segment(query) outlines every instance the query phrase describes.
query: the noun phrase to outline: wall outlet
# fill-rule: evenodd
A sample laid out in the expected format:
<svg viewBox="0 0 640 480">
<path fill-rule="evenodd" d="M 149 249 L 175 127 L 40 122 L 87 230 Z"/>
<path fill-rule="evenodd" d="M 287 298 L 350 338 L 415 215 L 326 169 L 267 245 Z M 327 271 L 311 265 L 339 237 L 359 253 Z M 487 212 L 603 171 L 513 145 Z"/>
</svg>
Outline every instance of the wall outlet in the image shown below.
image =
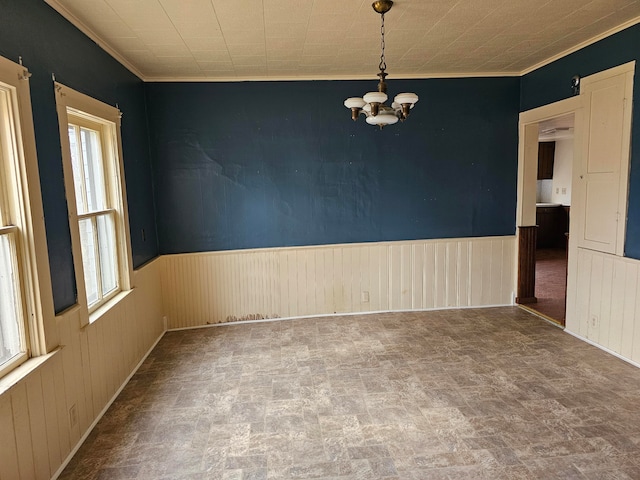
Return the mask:
<svg viewBox="0 0 640 480">
<path fill-rule="evenodd" d="M 596 315 L 592 315 L 591 317 L 591 321 L 590 321 L 592 329 L 593 328 L 597 328 L 598 324 L 598 318 Z"/>
<path fill-rule="evenodd" d="M 163 316 L 162 318 L 163 322 L 163 327 L 164 331 L 167 331 L 168 329 L 168 320 L 167 316 Z"/>
<path fill-rule="evenodd" d="M 361 302 L 364 303 L 368 303 L 370 300 L 370 296 L 368 291 L 362 291 L 361 296 Z"/>
<path fill-rule="evenodd" d="M 70 407 L 69 412 L 69 419 L 70 427 L 72 428 L 76 426 L 78 422 L 78 419 L 77 408 L 76 404 L 74 404 Z"/>
<path fill-rule="evenodd" d="M 557 194 L 559 194 L 559 187 L 556 187 L 555 192 Z"/>
<path fill-rule="evenodd" d="M 565 195 L 567 192 L 566 186 L 565 188 L 564 186 L 561 190 L 563 195 Z"/>
</svg>

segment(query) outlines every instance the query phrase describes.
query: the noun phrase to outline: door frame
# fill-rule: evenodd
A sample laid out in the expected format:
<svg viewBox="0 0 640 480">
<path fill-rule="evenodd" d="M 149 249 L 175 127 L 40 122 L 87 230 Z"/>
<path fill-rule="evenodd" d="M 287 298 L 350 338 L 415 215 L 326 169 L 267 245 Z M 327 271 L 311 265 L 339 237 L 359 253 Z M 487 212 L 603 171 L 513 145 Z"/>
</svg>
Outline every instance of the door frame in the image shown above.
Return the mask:
<svg viewBox="0 0 640 480">
<path fill-rule="evenodd" d="M 533 270 L 529 269 L 526 273 L 518 271 L 523 263 L 522 255 L 527 257 L 531 254 L 530 249 L 521 248 L 528 242 L 520 238 L 523 233 L 536 226 L 536 196 L 537 178 L 539 123 L 551 119 L 572 114 L 574 115 L 574 135 L 573 140 L 574 146 L 572 168 L 572 197 L 576 183 L 576 173 L 581 162 L 583 153 L 583 106 L 581 96 L 575 96 L 569 98 L 520 113 L 519 121 L 518 166 L 516 215 L 516 250 L 514 284 L 515 299 L 523 296 L 519 289 L 521 284 L 519 274 L 532 276 L 535 284 L 535 261 Z M 575 234 L 576 222 L 570 222 L 569 230 L 568 257 L 567 294 L 575 284 L 577 272 L 577 238 Z M 565 318 L 569 315 L 569 303 L 567 303 L 567 310 Z"/>
</svg>

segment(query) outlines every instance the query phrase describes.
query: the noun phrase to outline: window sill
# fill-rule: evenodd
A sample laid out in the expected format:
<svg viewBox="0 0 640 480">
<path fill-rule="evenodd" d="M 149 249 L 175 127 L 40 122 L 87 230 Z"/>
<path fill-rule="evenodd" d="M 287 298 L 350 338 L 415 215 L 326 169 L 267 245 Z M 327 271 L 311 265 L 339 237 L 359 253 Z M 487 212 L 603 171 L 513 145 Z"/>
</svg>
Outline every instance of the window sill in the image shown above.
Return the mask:
<svg viewBox="0 0 640 480">
<path fill-rule="evenodd" d="M 12 370 L 0 379 L 0 396 L 2 395 L 24 379 L 33 372 L 39 368 L 51 358 L 62 350 L 63 346 L 59 346 L 54 350 L 47 354 L 31 358 L 25 361 L 24 363 Z"/>
<path fill-rule="evenodd" d="M 97 321 L 106 314 L 113 308 L 121 302 L 133 292 L 133 288 L 128 290 L 119 292 L 119 293 L 98 308 L 94 311 L 89 314 L 89 325 Z"/>
</svg>

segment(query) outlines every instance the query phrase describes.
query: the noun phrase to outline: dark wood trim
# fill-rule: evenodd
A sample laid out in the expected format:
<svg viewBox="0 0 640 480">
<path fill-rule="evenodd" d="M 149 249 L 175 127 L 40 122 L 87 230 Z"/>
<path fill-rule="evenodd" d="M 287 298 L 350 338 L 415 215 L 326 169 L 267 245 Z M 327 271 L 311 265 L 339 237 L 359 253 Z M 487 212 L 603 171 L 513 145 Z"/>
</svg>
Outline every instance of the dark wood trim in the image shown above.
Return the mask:
<svg viewBox="0 0 640 480">
<path fill-rule="evenodd" d="M 537 299 L 535 296 L 535 278 L 536 256 L 536 248 L 537 226 L 528 226 L 526 227 L 518 227 L 519 248 L 518 253 L 518 278 L 516 299 L 515 300 L 517 304 L 537 303 Z"/>
<path fill-rule="evenodd" d="M 516 297 L 516 303 L 525 305 L 523 304 L 537 303 L 537 297 L 533 296 L 535 297 L 530 297 L 526 298 Z"/>
</svg>

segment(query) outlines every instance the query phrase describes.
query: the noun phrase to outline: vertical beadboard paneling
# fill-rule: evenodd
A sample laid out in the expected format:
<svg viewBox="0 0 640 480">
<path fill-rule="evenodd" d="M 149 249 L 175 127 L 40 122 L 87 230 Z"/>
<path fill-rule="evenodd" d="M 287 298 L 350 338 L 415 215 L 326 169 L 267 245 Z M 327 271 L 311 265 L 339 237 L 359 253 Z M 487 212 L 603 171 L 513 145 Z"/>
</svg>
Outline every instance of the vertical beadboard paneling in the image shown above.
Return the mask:
<svg viewBox="0 0 640 480">
<path fill-rule="evenodd" d="M 18 478 L 23 478 L 28 479 L 35 478 L 34 453 L 33 438 L 31 434 L 30 420 L 27 402 L 26 381 L 24 381 L 12 388 L 11 395 L 11 408 L 13 415 L 13 420 L 17 452 L 18 466 L 20 474 Z"/>
<path fill-rule="evenodd" d="M 445 269 L 446 273 L 445 284 L 445 305 L 448 307 L 459 306 L 460 304 L 458 293 L 458 273 L 459 271 L 458 266 L 460 261 L 458 248 L 459 244 L 458 242 L 448 242 L 446 245 Z"/>
<path fill-rule="evenodd" d="M 29 425 L 30 429 L 35 473 L 36 480 L 48 480 L 51 474 L 47 441 L 47 434 L 44 403 L 44 398 L 41 380 L 42 368 L 27 377 L 25 382 L 26 390 L 26 405 L 28 409 Z"/>
<path fill-rule="evenodd" d="M 603 278 L 601 293 L 601 302 L 599 323 L 598 342 L 609 344 L 610 342 L 609 335 L 611 327 L 612 285 L 613 287 L 613 259 L 610 255 L 603 259 L 602 279 Z"/>
<path fill-rule="evenodd" d="M 587 332 L 589 309 L 589 303 L 584 299 L 588 299 L 589 293 L 591 273 L 591 264 L 592 252 L 584 249 L 578 249 L 578 272 L 576 286 L 577 290 L 575 308 L 575 318 L 573 319 L 569 311 L 567 312 L 566 327 L 581 336 L 587 337 Z M 577 298 L 580 291 L 585 298 Z"/>
<path fill-rule="evenodd" d="M 64 441 L 60 436 L 58 398 L 56 391 L 55 377 L 54 373 L 57 365 L 53 360 L 43 366 L 41 375 L 43 404 L 46 427 L 46 443 L 48 448 L 48 452 L 50 473 L 53 474 L 66 456 L 66 451 L 63 455 L 61 451 L 61 445 Z M 61 384 L 60 391 L 63 389 Z"/>
<path fill-rule="evenodd" d="M 423 304 L 423 308 L 428 309 L 435 308 L 436 303 L 435 299 L 436 285 L 436 256 L 435 249 L 436 245 L 433 243 L 426 243 L 424 246 L 424 262 L 422 266 L 423 284 L 423 296 L 424 300 Z"/>
<path fill-rule="evenodd" d="M 168 316 L 170 328 L 176 328 L 260 317 L 287 317 L 322 314 L 421 309 L 511 304 L 515 267 L 515 237 L 476 238 L 315 246 L 170 255 L 162 257 L 162 285 L 164 309 Z M 363 300 L 364 291 L 369 293 L 369 301 Z"/>
<path fill-rule="evenodd" d="M 611 310 L 607 332 L 607 344 L 611 346 L 610 348 L 615 351 L 619 351 L 621 346 L 622 336 L 622 322 L 615 321 L 615 319 L 622 318 L 624 314 L 624 310 L 626 287 L 626 279 L 627 265 L 621 262 L 613 262 L 613 276 L 612 287 Z"/>
<path fill-rule="evenodd" d="M 632 358 L 634 334 L 634 328 L 640 328 L 640 323 L 638 323 L 638 319 L 640 311 L 640 297 L 639 293 L 640 287 L 638 280 L 639 271 L 638 266 L 629 264 L 627 267 L 627 280 L 629 287 L 629 296 L 625 298 L 625 310 L 622 321 L 622 340 L 619 353 L 626 358 Z"/>
<path fill-rule="evenodd" d="M 633 330 L 633 334 L 631 341 L 630 358 L 634 360 L 638 363 L 640 363 L 640 281 L 638 280 L 640 277 L 640 268 L 637 268 L 636 275 L 637 291 L 636 289 L 635 307 L 634 311 L 635 315 L 628 320 L 625 321 L 623 328 L 627 331 Z"/>
<path fill-rule="evenodd" d="M 2 432 L 2 448 L 0 448 L 0 479 L 18 479 L 20 478 L 16 440 L 16 436 L 11 403 L 11 396 L 7 394 L 0 396 L 0 432 Z"/>
<path fill-rule="evenodd" d="M 435 281 L 434 300 L 434 304 L 436 307 L 441 306 L 446 306 L 447 273 L 446 264 L 446 242 L 439 242 L 435 244 L 435 270 L 434 275 Z M 426 275 L 430 275 L 428 271 Z"/>
<path fill-rule="evenodd" d="M 633 362 L 640 363 L 640 261 L 580 248 L 577 255 L 577 270 L 573 305 L 568 304 L 567 317 L 567 330 L 591 341 Z"/>
<path fill-rule="evenodd" d="M 457 266 L 457 279 L 458 301 L 458 305 L 461 307 L 465 307 L 470 305 L 470 301 L 469 297 L 470 289 L 468 283 L 468 278 L 470 270 L 469 265 L 469 252 L 470 244 L 459 242 L 457 246 L 458 251 L 457 252 L 458 259 Z M 509 259 L 503 258 L 503 263 L 508 266 L 509 263 Z M 508 291 L 509 287 L 504 284 L 503 285 Z"/>
<path fill-rule="evenodd" d="M 55 397 L 57 424 L 58 429 L 57 436 L 58 443 L 60 450 L 60 460 L 64 460 L 71 451 L 73 446 L 70 439 L 70 432 L 68 420 L 67 399 L 67 381 L 65 377 L 63 357 L 63 352 L 60 352 L 51 358 L 50 366 L 52 373 L 53 383 L 55 387 L 55 396 L 51 397 L 47 396 L 47 400 L 52 402 Z M 52 470 L 54 470 L 52 462 Z"/>
<path fill-rule="evenodd" d="M 599 323 L 601 315 L 601 309 L 602 305 L 601 296 L 603 281 L 603 263 L 604 257 L 597 255 L 592 258 L 591 272 L 592 274 L 592 280 L 590 283 L 589 297 L 590 301 L 589 309 L 589 313 L 587 325 L 587 337 L 597 343 L 599 340 Z"/>
<path fill-rule="evenodd" d="M 61 349 L 39 363 L 29 373 L 0 391 L 0 431 L 2 435 L 0 454 L 0 480 L 48 479 L 57 474 L 63 464 L 133 370 L 163 332 L 161 288 L 161 261 L 156 260 L 134 273 L 134 289 L 94 322 L 83 327 L 78 308 L 73 308 L 60 315 L 57 319 Z M 72 407 L 77 410 L 77 423 L 71 426 L 69 412 Z M 9 375 L 18 376 L 22 366 Z"/>
</svg>

